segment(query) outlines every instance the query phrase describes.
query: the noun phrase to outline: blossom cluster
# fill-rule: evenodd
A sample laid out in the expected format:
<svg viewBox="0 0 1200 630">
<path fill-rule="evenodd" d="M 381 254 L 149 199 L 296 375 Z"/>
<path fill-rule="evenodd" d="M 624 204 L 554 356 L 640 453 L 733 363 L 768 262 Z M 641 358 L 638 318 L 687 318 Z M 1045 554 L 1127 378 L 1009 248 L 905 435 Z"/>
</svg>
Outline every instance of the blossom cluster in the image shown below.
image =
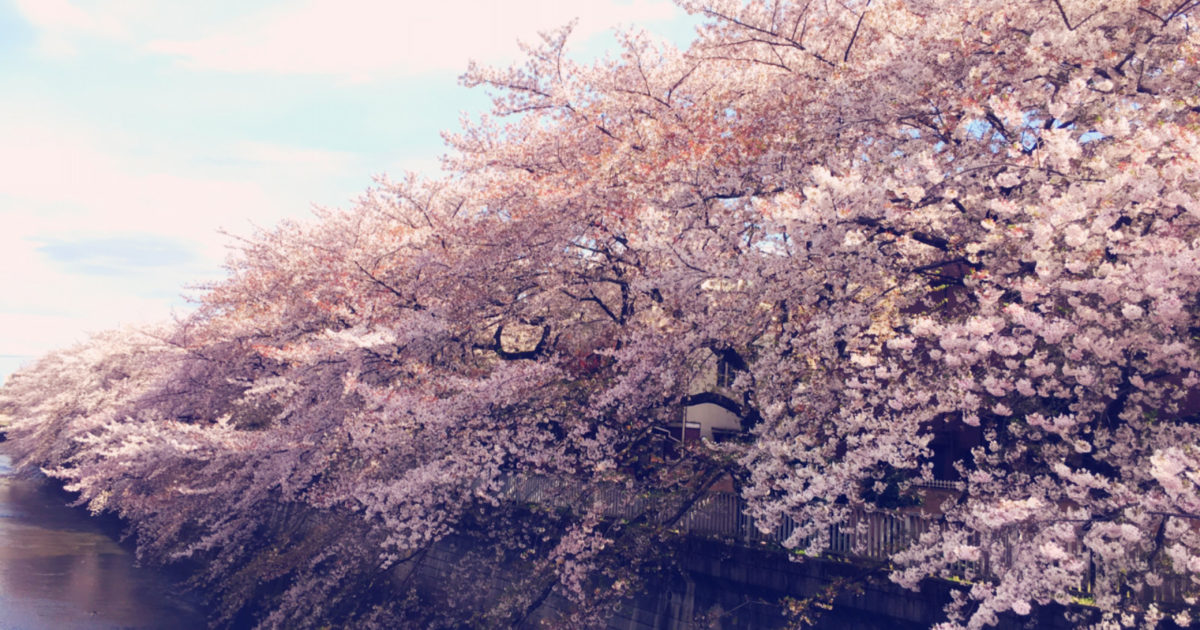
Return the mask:
<svg viewBox="0 0 1200 630">
<path fill-rule="evenodd" d="M 263 231 L 239 243 L 224 280 L 207 289 L 195 314 L 162 330 L 113 332 L 47 357 L 11 378 L 0 398 L 20 460 L 66 482 L 94 510 L 114 510 L 128 520 L 147 558 L 197 560 L 221 599 L 223 620 L 250 617 L 268 627 L 315 627 L 331 621 L 376 624 L 521 624 L 553 594 L 599 615 L 659 569 L 681 509 L 721 480 L 730 479 L 762 528 L 789 518 L 800 525 L 786 544 L 819 554 L 854 511 L 920 511 L 935 525 L 894 555 L 886 572 L 903 587 L 938 578 L 966 585 L 948 605 L 945 628 L 978 628 L 1047 607 L 1077 605 L 1077 621 L 1103 627 L 1187 623 L 1200 587 L 1200 69 L 1195 3 L 1172 0 L 905 0 L 825 2 L 678 0 L 708 21 L 687 51 L 626 33 L 619 56 L 585 67 L 565 54 L 570 28 L 546 34 L 519 67 L 469 69 L 463 81 L 493 90 L 494 112 L 449 135 L 446 179 L 381 181 L 352 207 Z M 738 371 L 723 393 L 706 397 L 736 414 L 748 432 L 741 443 L 674 445 L 665 433 L 717 357 Z M 360 597 L 366 584 L 409 593 L 423 560 L 463 535 L 475 542 L 454 564 L 461 581 L 499 584 L 483 598 L 443 583 L 438 605 L 413 597 Z M 590 498 L 613 483 L 662 500 L 653 515 L 598 520 Z M 507 501 L 512 481 L 534 477 L 570 481 L 546 487 L 567 511 Z M 950 497 L 925 492 L 938 456 L 961 484 Z M 946 455 L 934 450 L 949 435 L 960 448 Z M 1183 600 L 1158 602 L 1166 584 Z"/>
</svg>

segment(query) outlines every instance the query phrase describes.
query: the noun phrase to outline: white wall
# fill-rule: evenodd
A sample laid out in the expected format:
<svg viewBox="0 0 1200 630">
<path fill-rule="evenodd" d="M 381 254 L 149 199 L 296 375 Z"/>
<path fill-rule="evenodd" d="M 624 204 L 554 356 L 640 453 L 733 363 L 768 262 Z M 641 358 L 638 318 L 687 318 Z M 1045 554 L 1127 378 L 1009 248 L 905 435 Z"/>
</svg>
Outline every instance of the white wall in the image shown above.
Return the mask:
<svg viewBox="0 0 1200 630">
<path fill-rule="evenodd" d="M 712 428 L 740 431 L 741 427 L 740 421 L 736 415 L 717 405 L 710 403 L 695 404 L 685 408 L 685 422 L 699 424 L 702 438 L 712 438 Z"/>
</svg>

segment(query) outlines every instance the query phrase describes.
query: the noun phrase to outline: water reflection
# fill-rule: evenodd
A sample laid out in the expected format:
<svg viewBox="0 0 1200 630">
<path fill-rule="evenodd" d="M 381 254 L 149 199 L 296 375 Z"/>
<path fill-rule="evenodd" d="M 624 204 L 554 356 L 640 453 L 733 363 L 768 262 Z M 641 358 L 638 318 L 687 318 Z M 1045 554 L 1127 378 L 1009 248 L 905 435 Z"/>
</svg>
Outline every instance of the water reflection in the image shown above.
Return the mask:
<svg viewBox="0 0 1200 630">
<path fill-rule="evenodd" d="M 0 453 L 0 626 L 5 630 L 77 629 L 81 630 L 166 628 L 181 630 L 204 627 L 202 618 L 189 603 L 171 592 L 171 581 L 161 573 L 135 566 L 133 557 L 81 511 L 66 507 L 60 494 L 44 482 L 12 477 L 10 458 Z"/>
</svg>

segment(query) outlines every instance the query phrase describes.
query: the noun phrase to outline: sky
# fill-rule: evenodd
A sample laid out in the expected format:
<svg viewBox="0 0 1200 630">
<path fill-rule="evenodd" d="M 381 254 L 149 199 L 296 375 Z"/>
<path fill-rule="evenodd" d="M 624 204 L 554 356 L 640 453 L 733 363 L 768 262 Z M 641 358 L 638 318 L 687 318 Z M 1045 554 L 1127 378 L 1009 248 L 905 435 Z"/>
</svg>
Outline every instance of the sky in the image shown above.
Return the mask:
<svg viewBox="0 0 1200 630">
<path fill-rule="evenodd" d="M 211 0 L 200 2 L 163 2 L 159 0 L 0 0 L 0 205 L 0 379 L 45 352 L 75 343 L 100 330 L 157 321 L 187 312 L 186 287 L 220 278 L 231 235 L 246 235 L 284 219 L 310 218 L 313 207 L 347 207 L 381 175 L 398 179 L 408 171 L 436 175 L 444 146 L 439 132 L 458 128 L 461 114 L 482 114 L 490 106 L 485 91 L 460 87 L 458 79 L 470 60 L 504 66 L 520 58 L 518 41 L 535 41 L 538 33 L 578 19 L 569 49 L 584 60 L 615 50 L 614 27 L 634 26 L 681 45 L 690 41 L 696 22 L 667 0 Z"/>
</svg>

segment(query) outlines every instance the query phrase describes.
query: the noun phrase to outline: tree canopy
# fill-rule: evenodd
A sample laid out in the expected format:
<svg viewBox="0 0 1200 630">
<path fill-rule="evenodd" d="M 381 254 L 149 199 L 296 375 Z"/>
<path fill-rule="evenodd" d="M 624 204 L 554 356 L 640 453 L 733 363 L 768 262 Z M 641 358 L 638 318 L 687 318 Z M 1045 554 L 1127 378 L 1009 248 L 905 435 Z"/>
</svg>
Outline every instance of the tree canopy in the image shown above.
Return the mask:
<svg viewBox="0 0 1200 630">
<path fill-rule="evenodd" d="M 105 333 L 78 347 L 51 354 L 12 377 L 0 394 L 20 460 L 66 482 L 94 510 L 113 510 L 128 520 L 147 558 L 198 561 L 227 621 L 247 615 L 265 626 L 320 627 L 324 622 L 507 625 L 529 618 L 552 593 L 572 601 L 578 624 L 597 619 L 664 564 L 674 520 L 714 484 L 730 478 L 763 528 L 787 516 L 801 525 L 785 545 L 819 555 L 855 511 L 899 512 L 888 484 L 937 515 L 933 530 L 895 553 L 882 571 L 905 587 L 936 577 L 968 582 L 948 608 L 945 628 L 977 628 L 1071 598 L 1093 567 L 1104 567 L 1086 622 L 1109 627 L 1188 621 L 1188 610 L 1156 606 L 1143 593 L 1169 579 L 1183 580 L 1189 599 L 1200 593 L 1200 75 L 1196 3 L 1188 0 L 886 0 L 808 1 L 676 0 L 707 21 L 686 51 L 628 32 L 616 57 L 582 66 L 564 54 L 571 28 L 549 33 L 513 68 L 470 67 L 462 80 L 494 94 L 494 111 L 449 135 L 443 179 L 381 181 L 352 207 L 266 230 L 239 242 L 226 279 L 205 289 L 195 314 L 160 330 Z M 449 591 L 457 607 L 431 608 L 398 593 L 403 567 L 449 535 L 471 535 L 483 545 L 461 578 L 522 562 L 522 573 L 485 598 Z M 677 419 L 716 355 L 740 368 L 717 398 L 750 429 L 742 442 L 669 446 L 661 429 Z M 659 512 L 615 521 L 585 500 L 569 511 L 510 505 L 503 492 L 517 479 L 566 479 L 575 498 L 616 484 L 658 498 Z M 919 485 L 933 479 L 931 442 L 937 432 L 975 432 L 980 445 L 957 455 L 960 490 L 935 506 Z M 364 584 L 391 594 L 364 598 Z"/>
</svg>

